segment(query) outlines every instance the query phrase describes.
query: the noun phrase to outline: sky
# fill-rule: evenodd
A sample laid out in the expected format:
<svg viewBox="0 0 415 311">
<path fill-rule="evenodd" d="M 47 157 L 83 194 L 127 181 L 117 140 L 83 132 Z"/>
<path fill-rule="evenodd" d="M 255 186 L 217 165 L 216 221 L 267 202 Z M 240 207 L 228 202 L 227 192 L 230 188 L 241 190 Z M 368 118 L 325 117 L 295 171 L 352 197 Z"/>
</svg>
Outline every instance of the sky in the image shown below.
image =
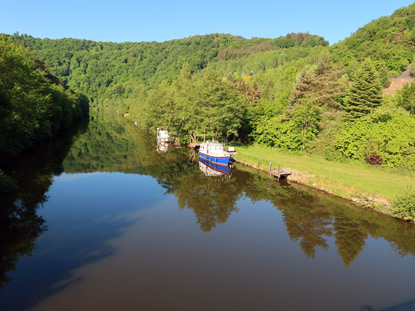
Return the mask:
<svg viewBox="0 0 415 311">
<path fill-rule="evenodd" d="M 55 39 L 62 38 L 72 38 L 119 42 L 163 41 L 213 33 L 222 33 L 236 35 L 248 38 L 256 37 L 275 38 L 293 32 L 306 32 L 322 36 L 332 44 L 344 39 L 374 19 L 392 14 L 395 10 L 413 3 L 415 1 L 401 0 L 289 0 L 284 1 L 276 0 L 224 0 L 194 1 L 184 0 L 151 0 L 147 1 L 119 0 L 115 1 L 77 0 L 66 1 L 56 0 L 0 0 L 0 33 L 12 34 L 16 32 L 27 34 L 35 37 Z"/>
</svg>

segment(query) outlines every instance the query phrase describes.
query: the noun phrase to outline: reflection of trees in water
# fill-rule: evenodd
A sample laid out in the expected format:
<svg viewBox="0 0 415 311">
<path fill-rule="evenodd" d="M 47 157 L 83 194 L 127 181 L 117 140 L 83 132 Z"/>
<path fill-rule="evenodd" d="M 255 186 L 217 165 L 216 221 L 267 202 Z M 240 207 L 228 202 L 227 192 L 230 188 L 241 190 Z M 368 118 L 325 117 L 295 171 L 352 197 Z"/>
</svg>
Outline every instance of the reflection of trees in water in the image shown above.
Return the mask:
<svg viewBox="0 0 415 311">
<path fill-rule="evenodd" d="M 65 171 L 69 173 L 107 171 L 120 171 L 124 168 L 128 169 L 127 163 L 134 162 L 134 160 L 131 156 L 136 145 L 120 122 L 118 117 L 113 113 L 93 113 L 85 133 L 76 139 L 63 164 Z"/>
<path fill-rule="evenodd" d="M 169 175 L 173 176 L 176 168 L 175 163 L 181 163 L 178 165 L 184 167 L 183 162 L 186 162 L 188 154 L 175 148 L 169 148 L 168 153 L 161 153 L 157 152 L 156 136 L 152 133 L 147 132 L 125 120 L 125 119 L 111 112 L 93 112 L 86 132 L 75 141 L 68 155 L 65 159 L 63 164 L 65 172 L 72 173 L 101 172 L 118 172 L 142 174 L 164 179 L 163 184 L 168 185 Z"/>
<path fill-rule="evenodd" d="M 275 205 L 282 213 L 284 222 L 290 237 L 294 241 L 300 241 L 300 246 L 308 257 L 314 258 L 315 252 L 315 248 L 319 246 L 325 249 L 329 249 L 327 243 L 324 237 L 333 235 L 330 228 L 331 221 L 330 220 L 331 216 L 329 212 L 316 205 L 315 199 L 312 194 L 297 187 L 291 187 L 286 183 L 282 182 L 281 184 L 271 181 L 265 175 L 240 167 L 237 171 L 233 173 L 233 180 L 238 184 L 237 188 L 254 202 L 266 200 Z M 235 201 L 240 197 L 236 196 Z"/>
<path fill-rule="evenodd" d="M 19 259 L 23 256 L 30 256 L 35 246 L 35 242 L 40 235 L 46 230 L 46 225 L 44 219 L 37 215 L 38 208 L 44 204 L 48 199 L 45 194 L 52 183 L 53 175 L 59 175 L 63 172 L 62 162 L 69 149 L 72 142 L 73 134 L 67 133 L 65 136 L 59 137 L 55 140 L 43 143 L 35 149 L 28 151 L 17 159 L 6 171 L 18 184 L 18 189 L 7 193 L 3 193 L 0 202 L 0 287 L 2 287 L 10 280 L 9 273 L 13 270 Z"/>
<path fill-rule="evenodd" d="M 306 255 L 313 259 L 315 255 L 315 247 L 321 247 L 328 250 L 328 245 L 324 237 L 331 237 L 332 233 L 330 227 L 331 221 L 331 217 L 330 213 L 319 205 L 314 195 L 300 188 L 287 186 L 282 187 L 275 183 L 271 183 L 262 175 L 252 173 L 246 177 L 246 186 L 244 189 L 248 197 L 253 198 L 254 201 L 267 200 L 271 202 L 282 212 L 283 220 L 290 238 L 295 242 L 299 241 L 300 246 Z"/>
<path fill-rule="evenodd" d="M 329 237 L 333 234 L 330 227 L 331 223 L 331 215 L 325 210 L 313 207 L 312 203 L 305 201 L 299 204 L 294 208 L 282 208 L 282 212 L 285 224 L 290 237 L 293 241 L 300 241 L 300 246 L 306 255 L 311 258 L 315 258 L 315 248 L 320 247 L 326 250 L 328 249 L 328 245 L 326 241 L 325 237 Z"/>
<path fill-rule="evenodd" d="M 176 196 L 180 208 L 189 208 L 193 211 L 202 230 L 210 231 L 219 223 L 224 223 L 237 208 L 237 200 L 244 196 L 255 202 L 263 200 L 269 201 L 281 211 L 288 234 L 292 240 L 298 242 L 305 255 L 313 259 L 317 248 L 328 249 L 327 238 L 334 237 L 337 250 L 345 266 L 349 266 L 358 256 L 364 247 L 366 239 L 370 236 L 387 240 L 399 255 L 404 256 L 410 254 L 415 255 L 415 228 L 385 216 L 360 209 L 345 201 L 303 186 L 283 187 L 271 181 L 265 176 L 250 169 L 240 167 L 233 171 L 231 179 L 219 177 L 207 177 L 200 171 L 195 157 L 185 149 L 170 148 L 167 153 L 157 153 L 155 135 L 146 132 L 118 118 L 112 114 L 102 114 L 95 117 L 95 121 L 91 122 L 87 133 L 76 141 L 64 163 L 66 171 L 75 172 L 106 171 L 116 171 L 149 175 L 153 177 L 170 193 Z"/>
<path fill-rule="evenodd" d="M 303 186 L 294 186 L 283 187 L 271 181 L 265 176 L 248 169 L 239 168 L 239 170 L 233 172 L 233 180 L 236 185 L 234 190 L 243 193 L 254 202 L 266 200 L 272 203 L 281 211 L 288 234 L 292 240 L 298 242 L 306 256 L 314 258 L 318 247 L 327 250 L 329 246 L 326 238 L 334 237 L 338 253 L 347 268 L 358 256 L 363 249 L 366 239 L 370 236 L 374 238 L 383 238 L 388 241 L 398 254 L 402 256 L 410 254 L 415 255 L 415 227 L 383 215 L 361 209 L 343 200 Z M 240 196 L 233 196 L 235 202 Z"/>
<path fill-rule="evenodd" d="M 359 218 L 363 214 L 368 212 L 360 210 L 345 201 L 302 187 L 299 188 L 291 188 L 291 193 L 288 199 L 284 199 L 278 207 L 282 212 L 287 230 L 292 240 L 296 241 L 300 239 L 300 246 L 306 255 L 313 259 L 315 255 L 316 247 L 320 247 L 326 251 L 329 247 L 327 243 L 326 238 L 334 235 L 338 252 L 345 266 L 349 266 L 362 250 L 367 234 L 357 224 Z M 356 213 L 350 213 L 346 216 L 347 211 L 353 211 Z"/>
<path fill-rule="evenodd" d="M 8 273 L 13 270 L 20 257 L 25 256 L 31 256 L 31 253 L 35 246 L 34 242 L 46 228 L 43 218 L 36 215 L 36 211 L 39 205 L 34 207 L 26 206 L 11 196 L 8 198 L 2 198 L 0 206 L 0 238 L 1 242 L 0 251 L 0 288 L 4 286 L 10 279 Z"/>
<path fill-rule="evenodd" d="M 276 204 L 282 212 L 288 233 L 293 240 L 301 239 L 300 245 L 305 254 L 312 258 L 315 254 L 315 248 L 320 247 L 324 249 L 328 248 L 325 238 L 334 236 L 338 253 L 347 268 L 358 256 L 366 244 L 365 240 L 370 236 L 374 238 L 383 238 L 388 241 L 398 254 L 404 256 L 410 254 L 415 255 L 415 228 L 402 222 L 383 215 L 356 207 L 350 203 L 332 196 L 304 187 L 288 188 L 291 193 Z"/>
<path fill-rule="evenodd" d="M 392 218 L 372 212 L 363 210 L 343 200 L 311 189 L 303 186 L 281 186 L 271 181 L 262 174 L 240 167 L 232 172 L 232 179 L 221 177 L 208 177 L 195 167 L 193 171 L 188 172 L 176 177 L 172 189 L 178 201 L 179 207 L 192 209 L 202 230 L 210 232 L 217 224 L 226 222 L 232 212 L 237 212 L 237 200 L 244 196 L 249 198 L 254 202 L 266 200 L 272 203 L 281 211 L 288 234 L 293 241 L 298 242 L 305 255 L 310 258 L 314 258 L 318 247 L 328 251 L 327 238 L 334 237 L 338 253 L 347 268 L 358 256 L 363 249 L 366 239 L 370 236 L 375 238 L 381 237 L 390 242 L 392 247 L 402 256 L 410 254 L 415 255 L 415 228 Z"/>
<path fill-rule="evenodd" d="M 192 173 L 182 176 L 180 182 L 180 186 L 174 193 L 177 198 L 179 206 L 182 210 L 186 207 L 193 210 L 201 229 L 206 232 L 211 230 L 219 223 L 225 223 L 233 211 L 237 211 L 236 202 L 240 197 L 241 190 L 239 187 L 237 178 L 229 178 L 225 175 L 208 177 L 194 165 L 195 168 Z"/>
<path fill-rule="evenodd" d="M 354 217 L 350 217 L 346 214 L 344 209 L 338 209 L 333 212 L 335 217 L 333 227 L 334 228 L 336 241 L 335 242 L 339 254 L 342 259 L 345 266 L 349 267 L 351 263 L 355 260 L 363 249 L 365 245 L 365 241 L 368 237 L 366 226 L 362 226 L 362 221 Z"/>
</svg>

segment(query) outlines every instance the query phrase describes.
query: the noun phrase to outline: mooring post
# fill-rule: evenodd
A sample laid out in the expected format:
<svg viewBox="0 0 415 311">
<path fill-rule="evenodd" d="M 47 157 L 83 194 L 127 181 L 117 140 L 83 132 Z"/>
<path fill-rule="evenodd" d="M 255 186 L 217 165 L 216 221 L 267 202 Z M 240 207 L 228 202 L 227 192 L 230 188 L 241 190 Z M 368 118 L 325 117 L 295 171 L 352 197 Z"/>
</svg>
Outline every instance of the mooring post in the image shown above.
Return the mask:
<svg viewBox="0 0 415 311">
<path fill-rule="evenodd" d="M 278 164 L 278 183 L 280 180 L 280 164 Z"/>
</svg>

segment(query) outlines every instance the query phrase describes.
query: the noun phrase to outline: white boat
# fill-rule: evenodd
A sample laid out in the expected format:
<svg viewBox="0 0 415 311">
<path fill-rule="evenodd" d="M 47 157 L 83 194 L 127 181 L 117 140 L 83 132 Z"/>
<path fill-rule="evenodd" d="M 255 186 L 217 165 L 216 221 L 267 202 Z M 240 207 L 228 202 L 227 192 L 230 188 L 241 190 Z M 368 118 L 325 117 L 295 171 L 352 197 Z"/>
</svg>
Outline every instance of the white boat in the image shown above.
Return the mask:
<svg viewBox="0 0 415 311">
<path fill-rule="evenodd" d="M 231 154 L 228 152 L 224 150 L 224 145 L 221 143 L 215 142 L 211 142 L 207 141 L 206 143 L 202 143 L 200 146 L 199 153 L 199 157 L 204 160 L 212 163 L 216 165 L 227 166 L 229 165 L 231 158 Z"/>
</svg>

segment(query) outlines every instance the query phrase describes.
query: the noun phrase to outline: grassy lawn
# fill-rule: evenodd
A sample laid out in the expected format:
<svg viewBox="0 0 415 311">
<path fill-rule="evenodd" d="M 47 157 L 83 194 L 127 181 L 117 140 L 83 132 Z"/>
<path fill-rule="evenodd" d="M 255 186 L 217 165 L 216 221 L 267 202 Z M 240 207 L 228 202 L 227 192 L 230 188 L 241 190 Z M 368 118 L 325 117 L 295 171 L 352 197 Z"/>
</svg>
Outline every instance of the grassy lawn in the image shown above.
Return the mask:
<svg viewBox="0 0 415 311">
<path fill-rule="evenodd" d="M 269 162 L 273 162 L 273 169 L 277 169 L 279 164 L 283 167 L 314 175 L 314 177 L 308 178 L 307 183 L 310 185 L 317 185 L 329 190 L 333 193 L 348 198 L 363 196 L 374 196 L 391 201 L 399 194 L 409 186 L 415 187 L 415 173 L 379 167 L 370 166 L 364 163 L 351 162 L 345 163 L 332 162 L 316 156 L 287 153 L 260 146 L 236 146 L 237 154 L 235 158 L 249 164 L 259 166 L 260 168 L 269 170 Z"/>
</svg>

